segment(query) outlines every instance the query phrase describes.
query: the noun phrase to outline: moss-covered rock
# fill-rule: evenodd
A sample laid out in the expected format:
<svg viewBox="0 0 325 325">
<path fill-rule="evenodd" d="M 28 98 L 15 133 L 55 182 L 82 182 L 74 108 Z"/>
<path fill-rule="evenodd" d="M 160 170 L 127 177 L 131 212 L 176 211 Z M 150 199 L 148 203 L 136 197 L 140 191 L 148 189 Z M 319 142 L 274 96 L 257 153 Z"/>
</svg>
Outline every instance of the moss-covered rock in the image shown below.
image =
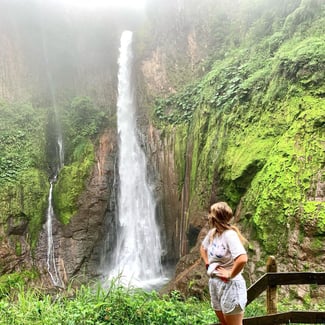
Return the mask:
<svg viewBox="0 0 325 325">
<path fill-rule="evenodd" d="M 77 212 L 78 206 L 78 198 L 85 188 L 87 179 L 94 162 L 94 146 L 91 141 L 84 139 L 75 149 L 73 156 L 75 159 L 71 164 L 64 166 L 60 172 L 58 180 L 54 188 L 54 207 L 55 213 L 59 219 L 63 224 L 67 224 L 72 216 Z"/>
<path fill-rule="evenodd" d="M 303 103 L 299 105 L 301 112 L 274 145 L 263 169 L 257 174 L 248 190 L 244 203 L 254 209 L 253 217 L 251 221 L 258 229 L 257 236 L 262 242 L 267 252 L 271 254 L 285 250 L 288 243 L 288 236 L 295 223 L 300 224 L 305 236 L 324 235 L 324 199 L 318 200 L 316 191 L 323 181 L 321 176 L 324 172 L 324 130 L 316 126 L 312 121 L 325 115 L 325 108 L 322 100 L 304 96 Z M 293 100 L 289 104 L 297 107 L 297 102 Z M 276 232 L 278 240 L 273 240 Z"/>
<path fill-rule="evenodd" d="M 31 245 L 34 246 L 38 238 L 39 231 L 44 220 L 47 201 L 48 189 L 48 177 L 45 170 L 46 162 L 44 147 L 45 147 L 45 133 L 46 109 L 37 108 L 28 103 L 6 103 L 4 102 L 0 104 L 0 140 L 0 147 L 2 155 L 0 159 L 0 218 L 2 226 L 1 232 L 9 235 L 19 231 L 21 235 L 26 235 L 28 231 Z"/>
</svg>

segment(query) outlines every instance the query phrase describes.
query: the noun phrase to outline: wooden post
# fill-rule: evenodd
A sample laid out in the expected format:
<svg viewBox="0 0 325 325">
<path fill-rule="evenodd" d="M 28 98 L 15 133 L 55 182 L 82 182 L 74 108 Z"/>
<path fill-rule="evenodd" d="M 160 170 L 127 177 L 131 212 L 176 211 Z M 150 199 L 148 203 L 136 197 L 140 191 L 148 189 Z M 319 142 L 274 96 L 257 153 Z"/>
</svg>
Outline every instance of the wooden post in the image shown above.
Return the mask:
<svg viewBox="0 0 325 325">
<path fill-rule="evenodd" d="M 266 308 L 267 314 L 272 314 L 277 313 L 277 287 L 276 285 L 274 286 L 269 286 L 267 287 L 266 298 L 266 304 L 267 304 Z M 276 261 L 274 256 L 269 256 L 267 261 L 266 268 L 266 272 L 277 272 L 277 266 Z"/>
</svg>

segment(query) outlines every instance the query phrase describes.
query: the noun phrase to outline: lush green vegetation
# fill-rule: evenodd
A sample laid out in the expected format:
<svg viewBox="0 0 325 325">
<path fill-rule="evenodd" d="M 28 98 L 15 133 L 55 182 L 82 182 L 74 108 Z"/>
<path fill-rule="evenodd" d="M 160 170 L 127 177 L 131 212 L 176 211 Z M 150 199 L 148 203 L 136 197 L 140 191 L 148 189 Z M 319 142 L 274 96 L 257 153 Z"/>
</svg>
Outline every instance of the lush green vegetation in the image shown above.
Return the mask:
<svg viewBox="0 0 325 325">
<path fill-rule="evenodd" d="M 199 95 L 201 90 L 200 86 L 188 86 L 185 91 L 170 97 L 165 100 L 161 99 L 157 99 L 155 106 L 155 114 L 159 119 L 167 124 L 177 124 L 186 123 L 191 121 L 193 116 L 193 112 L 199 103 Z"/>
<path fill-rule="evenodd" d="M 178 291 L 174 291 L 167 295 L 161 295 L 155 291 L 148 292 L 138 289 L 121 287 L 113 282 L 109 288 L 104 290 L 97 284 L 90 286 L 79 286 L 77 290 L 70 286 L 63 292 L 50 294 L 38 289 L 26 289 L 25 282 L 35 280 L 35 275 L 26 272 L 22 274 L 13 274 L 0 278 L 0 325 L 40 324 L 57 325 L 109 324 L 144 325 L 165 324 L 204 325 L 216 322 L 215 316 L 208 299 L 201 301 L 195 298 L 184 299 Z M 278 307 L 279 311 L 298 310 L 321 310 L 325 307 L 324 302 L 316 303 L 310 299 L 306 299 L 304 304 L 293 303 L 292 299 L 284 298 L 279 301 Z M 265 314 L 265 297 L 261 297 L 248 306 L 245 312 L 246 318 Z"/>
<path fill-rule="evenodd" d="M 324 167 L 325 113 L 324 94 L 325 48 L 323 7 L 316 1 L 286 1 L 287 9 L 282 12 L 278 4 L 268 4 L 262 5 L 262 1 L 255 1 L 253 15 L 257 15 L 254 24 L 243 23 L 247 31 L 236 44 L 228 45 L 226 54 L 218 57 L 210 67 L 209 72 L 193 85 L 166 99 L 157 100 L 154 110 L 157 126 L 164 130 L 163 135 L 175 138 L 175 155 L 180 177 L 179 189 L 182 189 L 185 172 L 190 169 L 190 203 L 197 212 L 197 206 L 204 208 L 210 203 L 211 192 L 218 192 L 218 198 L 230 202 L 235 208 L 241 199 L 244 207 L 242 211 L 243 223 L 251 232 L 251 239 L 257 239 L 264 248 L 264 254 L 286 253 L 289 234 L 298 230 L 301 239 L 306 235 L 314 237 L 313 246 L 315 254 L 321 254 L 319 241 L 325 234 L 325 207 L 323 202 L 317 198 L 317 185 L 324 182 Z M 186 154 L 191 156 L 190 165 L 186 165 L 183 158 Z M 241 19 L 251 19 L 244 15 L 246 8 L 244 3 Z M 225 38 L 234 36 L 231 27 Z M 274 241 L 275 232 L 278 240 Z"/>
<path fill-rule="evenodd" d="M 36 108 L 29 103 L 12 103 L 0 102 L 0 148 L 1 152 L 0 165 L 0 221 L 6 225 L 10 217 L 11 229 L 19 228 L 19 225 L 27 225 L 32 247 L 36 244 L 41 226 L 44 221 L 48 200 L 49 182 L 58 159 L 55 155 L 55 148 L 57 133 L 53 108 Z M 65 163 L 54 189 L 54 200 L 56 216 L 64 223 L 69 222 L 70 218 L 77 210 L 77 199 L 84 189 L 86 180 L 93 165 L 94 157 L 94 146 L 99 132 L 106 121 L 105 114 L 87 97 L 77 97 L 72 100 L 71 104 L 66 107 L 57 107 L 59 119 L 64 139 L 65 155 Z"/>
<path fill-rule="evenodd" d="M 105 117 L 105 113 L 95 106 L 92 100 L 88 97 L 75 97 L 72 101 L 70 106 L 63 111 L 63 130 L 65 139 L 65 148 L 66 160 L 65 165 L 60 172 L 57 184 L 54 189 L 54 202 L 55 212 L 59 219 L 64 223 L 68 223 L 70 219 L 77 211 L 77 203 L 79 196 L 85 188 L 87 178 L 94 163 L 94 146 L 100 130 L 107 121 Z"/>
<path fill-rule="evenodd" d="M 11 293 L 14 294 L 23 289 L 28 282 L 38 279 L 38 275 L 36 271 L 32 270 L 25 270 L 25 271 L 8 274 L 2 275 L 0 278 L 0 300 L 8 298 L 11 294 Z"/>
<path fill-rule="evenodd" d="M 45 133 L 46 109 L 33 107 L 31 104 L 25 103 L 10 104 L 3 102 L 0 105 L 0 149 L 1 153 L 0 164 L 0 221 L 5 224 L 10 216 L 14 223 L 28 224 L 29 232 L 34 245 L 43 220 L 43 216 L 47 203 L 48 187 L 48 176 L 46 172 L 45 141 Z"/>
<path fill-rule="evenodd" d="M 199 302 L 195 297 L 184 301 L 178 292 L 173 292 L 169 295 L 161 296 L 155 291 L 148 292 L 137 289 L 130 289 L 113 285 L 105 291 L 98 286 L 81 286 L 77 289 L 68 288 L 66 292 L 52 295 L 44 293 L 40 290 L 32 289 L 25 291 L 21 283 L 14 283 L 11 279 L 11 289 L 6 293 L 7 287 L 0 283 L 0 288 L 2 295 L 0 302 L 0 324 L 27 324 L 74 324 L 78 325 L 85 324 L 156 324 L 207 324 L 216 320 L 208 302 Z"/>
</svg>

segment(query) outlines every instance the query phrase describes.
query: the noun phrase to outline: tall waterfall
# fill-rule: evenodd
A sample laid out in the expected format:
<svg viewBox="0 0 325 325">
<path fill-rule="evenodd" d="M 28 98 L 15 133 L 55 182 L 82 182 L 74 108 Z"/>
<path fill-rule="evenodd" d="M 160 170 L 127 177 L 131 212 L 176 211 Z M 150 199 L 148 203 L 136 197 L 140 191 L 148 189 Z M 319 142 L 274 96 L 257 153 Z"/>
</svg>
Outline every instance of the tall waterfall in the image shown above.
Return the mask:
<svg viewBox="0 0 325 325">
<path fill-rule="evenodd" d="M 117 123 L 119 139 L 119 160 L 118 164 L 119 178 L 118 209 L 117 223 L 116 246 L 114 255 L 110 265 L 109 278 L 118 277 L 122 283 L 142 288 L 149 288 L 160 285 L 165 280 L 161 263 L 161 243 L 159 227 L 156 221 L 155 202 L 151 188 L 147 181 L 147 165 L 145 155 L 138 142 L 135 115 L 136 106 L 132 84 L 132 32 L 126 30 L 121 37 L 118 80 Z"/>
</svg>

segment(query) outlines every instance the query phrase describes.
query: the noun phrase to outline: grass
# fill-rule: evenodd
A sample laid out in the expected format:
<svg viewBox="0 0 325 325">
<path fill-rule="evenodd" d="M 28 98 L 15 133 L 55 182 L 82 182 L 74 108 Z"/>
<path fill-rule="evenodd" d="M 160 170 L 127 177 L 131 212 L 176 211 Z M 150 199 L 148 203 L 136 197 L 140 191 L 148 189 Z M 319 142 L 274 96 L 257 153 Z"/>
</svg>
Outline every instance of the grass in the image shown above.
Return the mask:
<svg viewBox="0 0 325 325">
<path fill-rule="evenodd" d="M 91 324 L 102 325 L 106 324 L 143 325 L 156 325 L 160 324 L 173 325 L 188 325 L 211 324 L 216 323 L 216 318 L 208 300 L 201 301 L 194 297 L 186 299 L 176 290 L 167 295 L 160 296 L 156 291 L 147 292 L 143 290 L 118 286 L 114 283 L 105 291 L 99 284 L 89 285 L 82 285 L 75 290 L 71 285 L 66 291 L 53 294 L 45 293 L 39 289 L 30 289 L 21 283 L 17 283 L 9 289 L 3 290 L 0 300 L 0 325 L 7 325 L 33 325 L 82 325 Z M 260 297 L 248 306 L 245 312 L 245 317 L 251 317 L 265 314 L 265 299 Z M 290 300 L 279 300 L 278 311 L 301 310 L 309 306 L 294 306 Z M 317 309 L 322 310 L 325 306 L 318 304 Z"/>
<path fill-rule="evenodd" d="M 156 291 L 147 292 L 142 290 L 115 286 L 113 284 L 107 291 L 97 286 L 82 286 L 77 289 L 70 288 L 66 291 L 55 295 L 46 293 L 36 289 L 26 289 L 22 286 L 18 286 L 14 291 L 0 299 L 0 324 L 6 325 L 45 324 L 49 325 L 53 324 L 75 325 L 94 324 L 98 325 L 103 324 L 153 324 L 207 324 L 215 322 L 215 317 L 208 301 L 200 302 L 195 298 L 183 299 L 179 292 L 173 292 L 169 295 L 160 296 Z"/>
</svg>

